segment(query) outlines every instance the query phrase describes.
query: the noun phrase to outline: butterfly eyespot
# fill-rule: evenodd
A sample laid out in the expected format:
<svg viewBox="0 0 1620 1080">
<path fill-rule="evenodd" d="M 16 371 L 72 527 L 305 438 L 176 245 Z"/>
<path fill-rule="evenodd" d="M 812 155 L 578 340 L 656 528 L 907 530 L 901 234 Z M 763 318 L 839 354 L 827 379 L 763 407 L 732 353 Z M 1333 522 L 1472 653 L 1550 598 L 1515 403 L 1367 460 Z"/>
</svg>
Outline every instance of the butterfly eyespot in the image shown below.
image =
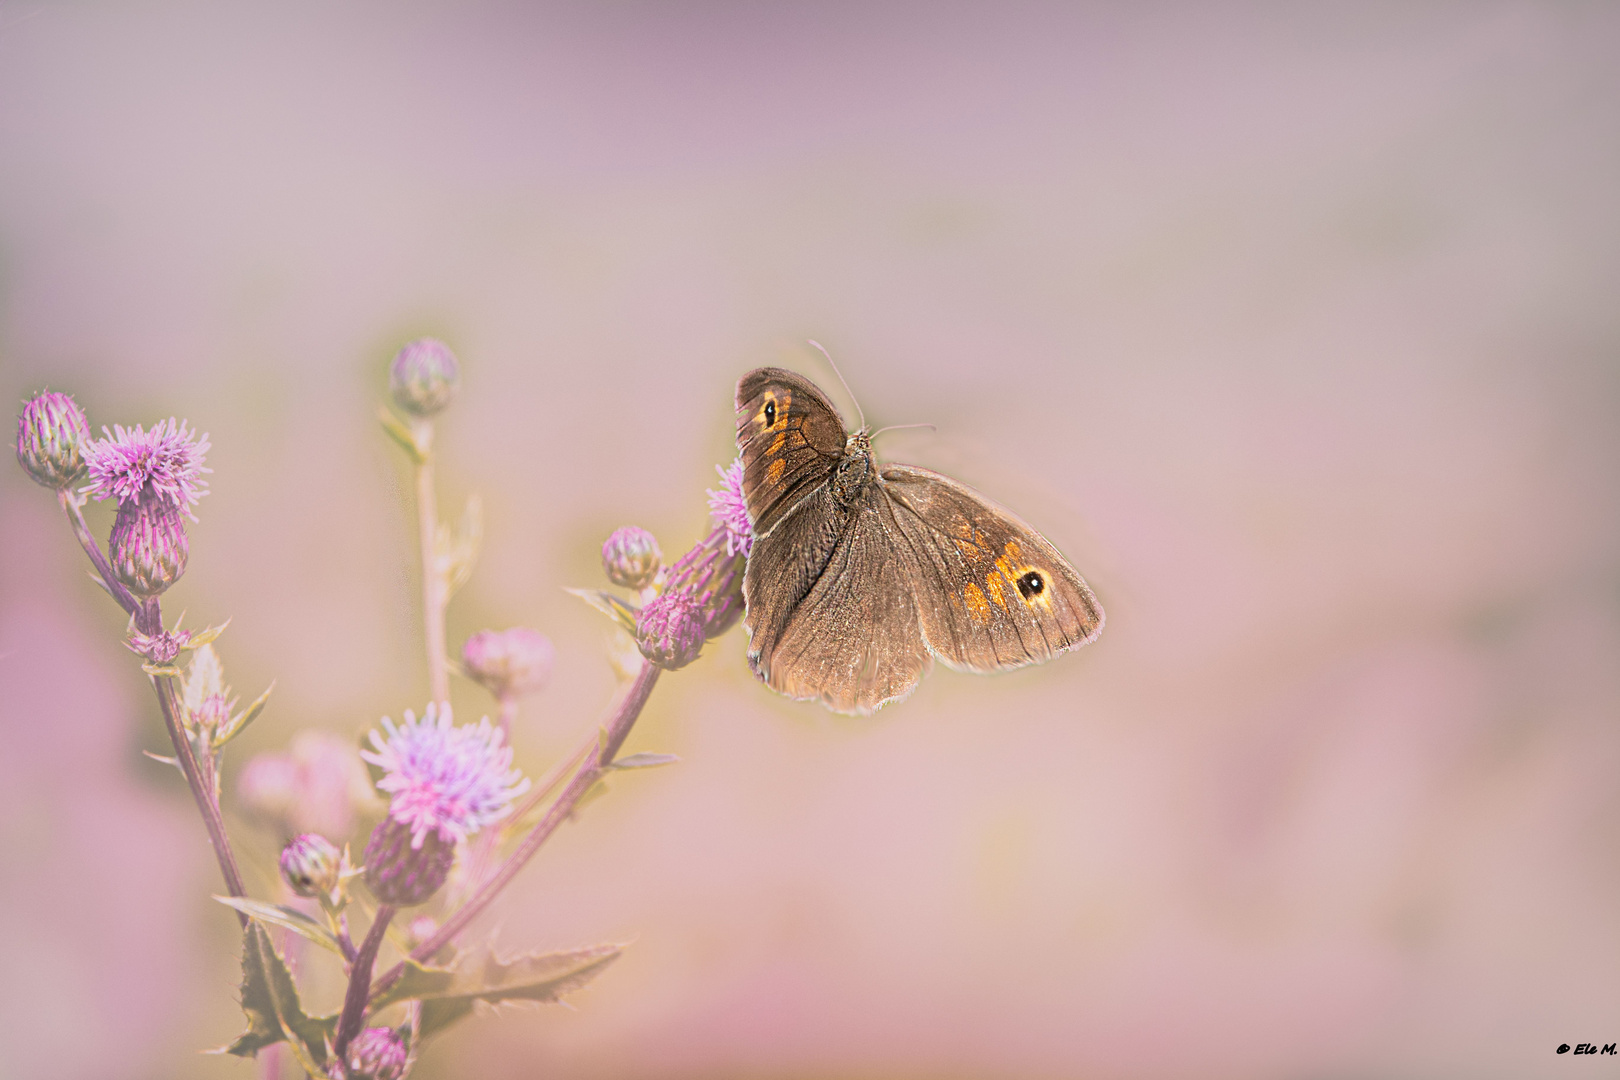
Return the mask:
<svg viewBox="0 0 1620 1080">
<path fill-rule="evenodd" d="M 1021 594 L 1025 599 L 1029 599 L 1042 593 L 1045 587 L 1045 582 L 1043 577 L 1038 571 L 1029 571 L 1017 580 L 1017 586 Z"/>
<path fill-rule="evenodd" d="M 774 401 L 767 401 L 764 407 L 764 415 L 767 427 L 774 426 L 776 419 L 776 405 Z"/>
</svg>

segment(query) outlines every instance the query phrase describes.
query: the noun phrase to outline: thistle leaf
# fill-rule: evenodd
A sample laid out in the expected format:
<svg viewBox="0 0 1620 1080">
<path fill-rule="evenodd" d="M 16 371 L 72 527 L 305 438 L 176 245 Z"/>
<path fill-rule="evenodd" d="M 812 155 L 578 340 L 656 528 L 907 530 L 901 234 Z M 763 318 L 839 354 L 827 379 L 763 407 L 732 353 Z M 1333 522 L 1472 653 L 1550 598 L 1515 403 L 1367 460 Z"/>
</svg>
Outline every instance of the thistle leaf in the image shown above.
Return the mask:
<svg viewBox="0 0 1620 1080">
<path fill-rule="evenodd" d="M 183 773 L 185 771 L 176 757 L 159 755 L 150 751 L 143 750 L 142 753 L 146 756 L 155 761 L 173 766 Z"/>
<path fill-rule="evenodd" d="M 553 1002 L 586 984 L 622 953 L 623 946 L 614 944 L 548 954 L 528 954 L 501 960 L 489 946 L 465 956 L 452 967 L 428 967 L 408 958 L 404 975 L 373 1003 L 374 1010 L 403 1000 L 418 999 L 423 1002 L 420 1036 L 425 1038 L 471 1013 L 476 1002 L 495 1004 L 508 1001 Z"/>
<path fill-rule="evenodd" d="M 670 754 L 638 753 L 623 758 L 617 759 L 606 767 L 616 769 L 633 769 L 652 768 L 674 763 L 680 760 L 678 756 Z"/>
<path fill-rule="evenodd" d="M 605 614 L 634 638 L 637 630 L 638 609 L 613 594 L 603 591 L 568 588 L 564 590 L 578 596 L 593 607 Z"/>
<path fill-rule="evenodd" d="M 335 937 L 325 925 L 303 912 L 289 906 L 275 905 L 246 898 L 215 895 L 217 901 L 242 913 L 259 922 L 280 927 L 298 934 L 342 956 L 342 949 Z"/>
<path fill-rule="evenodd" d="M 265 691 L 241 713 L 231 720 L 220 733 L 215 735 L 213 745 L 216 749 L 221 747 L 241 733 L 250 724 L 255 720 L 262 711 L 270 695 L 275 688 L 276 682 L 272 681 Z"/>
<path fill-rule="evenodd" d="M 217 626 L 211 626 L 190 636 L 183 648 L 194 649 L 211 643 L 219 637 L 232 621 L 228 618 L 225 622 Z"/>
<path fill-rule="evenodd" d="M 324 1075 L 327 1042 L 335 1034 L 337 1017 L 310 1018 L 304 1014 L 299 1003 L 296 988 L 283 960 L 275 950 L 262 926 L 253 921 L 244 935 L 242 996 L 241 1003 L 249 1025 L 248 1030 L 220 1052 L 252 1058 L 260 1049 L 285 1039 L 298 1065 L 311 1075 Z"/>
<path fill-rule="evenodd" d="M 410 427 L 384 406 L 379 406 L 378 418 L 385 432 L 410 455 L 414 463 L 419 464 L 423 463 L 427 456 L 425 448 L 420 445 Z"/>
</svg>

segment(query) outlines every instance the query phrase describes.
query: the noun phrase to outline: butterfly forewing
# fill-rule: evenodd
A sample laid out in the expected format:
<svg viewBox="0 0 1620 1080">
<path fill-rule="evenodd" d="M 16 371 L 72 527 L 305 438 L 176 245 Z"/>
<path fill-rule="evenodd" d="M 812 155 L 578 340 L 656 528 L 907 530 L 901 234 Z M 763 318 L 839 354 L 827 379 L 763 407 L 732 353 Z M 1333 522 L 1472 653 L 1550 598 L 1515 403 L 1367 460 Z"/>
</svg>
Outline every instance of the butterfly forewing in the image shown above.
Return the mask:
<svg viewBox="0 0 1620 1080">
<path fill-rule="evenodd" d="M 931 650 L 950 667 L 982 672 L 1012 668 L 1039 662 L 1093 640 L 1103 627 L 1103 612 L 1088 586 L 1064 557 L 1040 534 L 975 491 L 935 472 L 904 465 L 887 465 L 882 471 L 882 486 L 894 509 L 894 527 L 916 554 L 921 571 L 917 578 L 918 606 L 923 633 Z"/>
<path fill-rule="evenodd" d="M 743 489 L 756 536 L 764 536 L 819 483 L 825 482 L 844 451 L 846 436 L 840 415 L 818 388 L 797 373 L 778 368 L 761 368 L 748 373 L 739 381 L 736 392 L 737 442 L 744 466 Z"/>
</svg>

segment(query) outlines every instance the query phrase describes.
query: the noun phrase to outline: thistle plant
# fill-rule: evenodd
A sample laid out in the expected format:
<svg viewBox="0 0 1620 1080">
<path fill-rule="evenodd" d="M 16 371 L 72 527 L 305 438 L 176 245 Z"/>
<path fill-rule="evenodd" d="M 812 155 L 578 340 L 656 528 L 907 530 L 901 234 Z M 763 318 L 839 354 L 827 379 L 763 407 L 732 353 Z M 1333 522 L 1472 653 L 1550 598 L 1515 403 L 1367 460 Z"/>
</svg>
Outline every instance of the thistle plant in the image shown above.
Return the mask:
<svg viewBox="0 0 1620 1080">
<path fill-rule="evenodd" d="M 184 574 L 192 554 L 185 527 L 207 489 L 209 437 L 170 417 L 147 428 L 116 425 L 94 439 L 83 411 L 67 394 L 45 391 L 26 403 L 18 419 L 16 456 L 31 479 L 52 490 L 92 569 L 92 578 L 129 616 L 124 644 L 137 658 L 163 718 L 170 746 L 149 756 L 183 773 L 220 869 L 224 904 L 234 909 L 243 931 L 241 1001 L 247 1028 L 219 1052 L 261 1059 L 261 1076 L 275 1077 L 284 1053 L 309 1077 L 343 1080 L 399 1080 L 409 1073 L 429 1039 L 472 1013 L 475 1003 L 552 1002 L 586 984 L 613 962 L 624 946 L 608 943 L 549 954 L 499 955 L 490 944 L 471 949 L 460 940 L 467 928 L 610 772 L 668 764 L 672 754 L 619 754 L 662 673 L 684 667 L 741 618 L 742 572 L 752 539 L 737 466 L 721 470 L 721 487 L 708 493 L 714 524 L 711 532 L 667 567 L 657 540 L 642 528 L 619 528 L 603 544 L 603 570 L 613 589 L 573 589 L 633 640 L 641 660 L 627 675 L 606 721 L 534 782 L 515 761 L 510 738 L 523 699 L 543 689 L 555 654 L 547 637 L 527 627 L 480 631 L 464 642 L 458 663 L 448 657 L 446 607 L 474 570 L 482 535 L 480 504 L 471 498 L 455 528 L 440 521 L 435 498 L 434 421 L 459 393 L 461 364 L 444 343 L 425 338 L 403 346 L 390 367 L 390 400 L 379 413 L 383 428 L 406 453 L 414 470 L 428 700 L 420 715 L 406 708 L 402 720 L 358 718 L 353 739 L 322 731 L 301 731 L 287 751 L 261 753 L 236 772 L 232 802 L 250 828 L 245 857 L 274 863 L 277 896 L 249 896 L 222 806 L 224 751 L 266 709 L 273 685 L 242 707 L 215 646 L 227 623 L 192 631 L 165 622 L 161 598 Z M 324 954 L 345 981 L 342 1008 L 329 1016 L 309 1013 L 298 982 Z M 458 725 L 450 707 L 450 675 L 466 676 L 494 698 L 496 716 Z M 91 499 L 114 503 L 104 551 L 82 512 Z M 367 838 L 353 835 L 360 821 L 381 817 Z M 275 838 L 274 855 L 257 850 L 266 831 Z M 356 941 L 350 918 L 366 928 Z"/>
</svg>

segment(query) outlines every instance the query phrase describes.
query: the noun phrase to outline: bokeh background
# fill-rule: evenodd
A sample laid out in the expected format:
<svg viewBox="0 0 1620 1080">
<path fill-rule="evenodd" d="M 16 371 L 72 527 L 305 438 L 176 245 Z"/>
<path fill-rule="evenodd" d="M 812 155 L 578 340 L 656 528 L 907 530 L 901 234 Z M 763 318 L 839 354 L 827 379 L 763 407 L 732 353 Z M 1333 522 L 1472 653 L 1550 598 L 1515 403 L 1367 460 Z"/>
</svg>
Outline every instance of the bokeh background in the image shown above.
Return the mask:
<svg viewBox="0 0 1620 1080">
<path fill-rule="evenodd" d="M 182 416 L 212 435 L 213 488 L 192 531 L 192 567 L 165 603 L 194 625 L 234 619 L 219 648 L 245 696 L 277 679 L 270 708 L 227 767 L 316 727 L 347 738 L 424 701 L 408 475 L 373 417 L 392 350 L 423 332 L 445 337 L 464 359 L 464 392 L 441 426 L 445 516 L 478 491 L 488 511 L 485 558 L 450 612 L 452 645 L 483 626 L 534 625 L 554 638 L 560 663 L 516 732 L 520 763 L 538 773 L 590 729 L 615 690 L 606 622 L 561 589 L 601 584 L 597 546 L 620 523 L 652 527 L 673 554 L 701 534 L 714 465 L 729 461 L 733 381 L 760 362 L 796 365 L 854 410 L 803 340 L 828 344 L 873 423 L 934 423 L 883 437 L 882 454 L 959 475 L 1045 530 L 1092 581 L 1110 616 L 1099 643 L 1044 667 L 990 678 L 936 671 L 912 699 L 865 722 L 776 699 L 747 674 L 740 629 L 661 685 L 629 749 L 681 754 L 679 766 L 623 778 L 534 861 L 477 930 L 516 950 L 633 940 L 625 957 L 571 1004 L 473 1019 L 429 1049 L 421 1077 L 1471 1077 L 1615 1075 L 1614 1059 L 1559 1057 L 1556 1045 L 1620 1037 L 1620 11 L 1603 4 L 1156 5 L 0 3 L 0 393 L 14 403 L 44 386 L 75 392 L 96 426 Z M 151 696 L 49 495 L 8 465 L 0 483 L 0 1077 L 256 1077 L 252 1063 L 196 1055 L 238 1032 L 236 929 L 185 789 L 139 751 L 165 746 Z M 232 819 L 255 879 L 269 889 L 267 835 Z M 474 686 L 457 685 L 462 716 L 490 709 Z"/>
</svg>

